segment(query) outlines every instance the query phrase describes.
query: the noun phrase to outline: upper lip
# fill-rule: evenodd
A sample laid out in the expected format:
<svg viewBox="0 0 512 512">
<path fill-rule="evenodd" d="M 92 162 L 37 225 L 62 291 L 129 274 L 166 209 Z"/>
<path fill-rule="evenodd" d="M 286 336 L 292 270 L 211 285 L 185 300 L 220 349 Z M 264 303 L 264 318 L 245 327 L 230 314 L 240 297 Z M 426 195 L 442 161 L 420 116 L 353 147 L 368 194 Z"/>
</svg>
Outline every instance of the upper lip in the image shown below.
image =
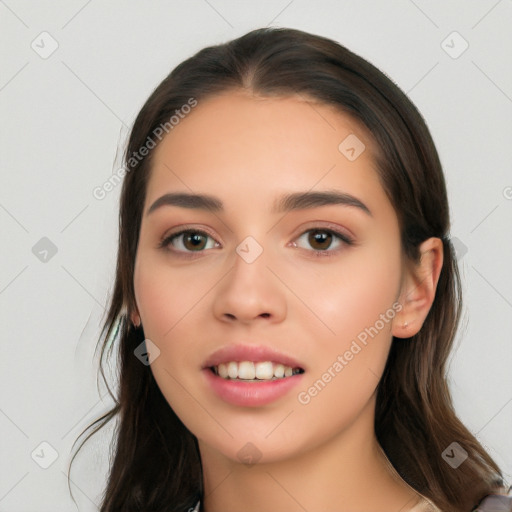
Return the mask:
<svg viewBox="0 0 512 512">
<path fill-rule="evenodd" d="M 260 345 L 252 345 L 237 344 L 222 347 L 211 354 L 202 367 L 207 368 L 217 366 L 221 363 L 227 363 L 231 361 L 239 362 L 244 361 L 261 362 L 270 361 L 294 368 L 301 368 L 305 370 L 304 366 L 293 358 L 272 348 Z"/>
</svg>

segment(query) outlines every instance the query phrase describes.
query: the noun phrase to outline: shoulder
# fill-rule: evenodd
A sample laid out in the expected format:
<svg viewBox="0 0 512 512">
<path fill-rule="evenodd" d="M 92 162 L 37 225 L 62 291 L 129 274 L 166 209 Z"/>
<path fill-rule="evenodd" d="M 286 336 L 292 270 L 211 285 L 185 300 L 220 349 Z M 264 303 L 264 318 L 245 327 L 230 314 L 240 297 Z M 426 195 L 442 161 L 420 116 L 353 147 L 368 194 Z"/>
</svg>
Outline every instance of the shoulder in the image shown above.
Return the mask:
<svg viewBox="0 0 512 512">
<path fill-rule="evenodd" d="M 512 512 L 512 486 L 508 490 L 504 490 L 503 494 L 495 494 L 495 493 L 485 496 L 479 503 L 476 508 L 472 509 L 471 512 Z M 422 499 L 412 508 L 407 511 L 409 512 L 444 512 L 436 506 L 429 500 L 422 496 Z"/>
<path fill-rule="evenodd" d="M 483 498 L 476 508 L 471 512 L 512 512 L 512 486 L 505 492 L 507 494 L 491 494 Z"/>
</svg>

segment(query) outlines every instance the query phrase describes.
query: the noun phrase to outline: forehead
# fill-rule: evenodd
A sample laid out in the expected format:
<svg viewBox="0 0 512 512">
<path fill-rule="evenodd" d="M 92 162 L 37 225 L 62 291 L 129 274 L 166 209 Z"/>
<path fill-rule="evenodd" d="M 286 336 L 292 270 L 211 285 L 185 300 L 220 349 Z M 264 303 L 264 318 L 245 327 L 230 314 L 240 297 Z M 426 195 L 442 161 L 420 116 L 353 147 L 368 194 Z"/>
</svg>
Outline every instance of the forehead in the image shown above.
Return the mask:
<svg viewBox="0 0 512 512">
<path fill-rule="evenodd" d="M 147 203 L 168 189 L 216 191 L 220 194 L 235 192 L 247 198 L 257 199 L 273 190 L 287 189 L 308 190 L 316 186 L 349 188 L 354 192 L 369 184 L 377 192 L 380 185 L 374 163 L 375 143 L 362 123 L 332 106 L 323 104 L 301 96 L 273 97 L 261 97 L 245 91 L 231 91 L 202 101 L 169 132 L 155 150 L 147 192 Z"/>
</svg>

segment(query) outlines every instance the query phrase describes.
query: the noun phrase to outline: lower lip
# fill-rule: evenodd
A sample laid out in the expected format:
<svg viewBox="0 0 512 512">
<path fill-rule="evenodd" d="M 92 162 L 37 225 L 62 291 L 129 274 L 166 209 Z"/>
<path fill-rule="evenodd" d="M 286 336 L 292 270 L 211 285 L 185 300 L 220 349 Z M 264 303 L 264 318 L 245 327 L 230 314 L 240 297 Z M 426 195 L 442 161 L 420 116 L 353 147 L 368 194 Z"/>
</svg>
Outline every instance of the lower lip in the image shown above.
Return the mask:
<svg viewBox="0 0 512 512">
<path fill-rule="evenodd" d="M 255 407 L 265 405 L 277 400 L 285 395 L 295 386 L 300 382 L 304 374 L 297 374 L 290 377 L 268 381 L 256 382 L 245 382 L 232 379 L 225 379 L 214 374 L 210 368 L 205 368 L 203 372 L 208 383 L 222 400 L 234 405 L 248 407 Z"/>
</svg>

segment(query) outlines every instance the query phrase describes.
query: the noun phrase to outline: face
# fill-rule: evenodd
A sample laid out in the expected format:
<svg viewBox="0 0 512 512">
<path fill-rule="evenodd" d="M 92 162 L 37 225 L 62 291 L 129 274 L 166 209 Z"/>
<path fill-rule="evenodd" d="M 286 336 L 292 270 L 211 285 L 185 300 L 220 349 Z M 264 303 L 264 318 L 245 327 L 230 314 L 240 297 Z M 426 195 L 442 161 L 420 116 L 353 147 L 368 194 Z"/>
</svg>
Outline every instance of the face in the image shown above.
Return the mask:
<svg viewBox="0 0 512 512">
<path fill-rule="evenodd" d="M 150 366 L 157 382 L 170 406 L 199 441 L 201 450 L 235 462 L 250 458 L 269 462 L 292 457 L 341 436 L 363 412 L 374 408 L 374 395 L 390 348 L 403 275 L 398 218 L 379 181 L 372 155 L 375 148 L 361 125 L 328 106 L 295 98 L 260 98 L 241 92 L 231 92 L 203 101 L 168 134 L 154 151 L 143 214 L 134 277 L 136 301 L 145 336 L 161 351 Z M 199 203 L 163 201 L 148 214 L 150 207 L 165 194 L 208 195 L 216 200 L 201 208 Z M 240 378 L 255 379 L 254 372 L 264 378 L 292 371 L 292 376 L 254 382 L 227 379 L 216 374 L 237 371 Z M 328 192 L 340 194 L 337 200 L 320 194 L 307 200 L 278 203 L 285 195 Z"/>
</svg>

